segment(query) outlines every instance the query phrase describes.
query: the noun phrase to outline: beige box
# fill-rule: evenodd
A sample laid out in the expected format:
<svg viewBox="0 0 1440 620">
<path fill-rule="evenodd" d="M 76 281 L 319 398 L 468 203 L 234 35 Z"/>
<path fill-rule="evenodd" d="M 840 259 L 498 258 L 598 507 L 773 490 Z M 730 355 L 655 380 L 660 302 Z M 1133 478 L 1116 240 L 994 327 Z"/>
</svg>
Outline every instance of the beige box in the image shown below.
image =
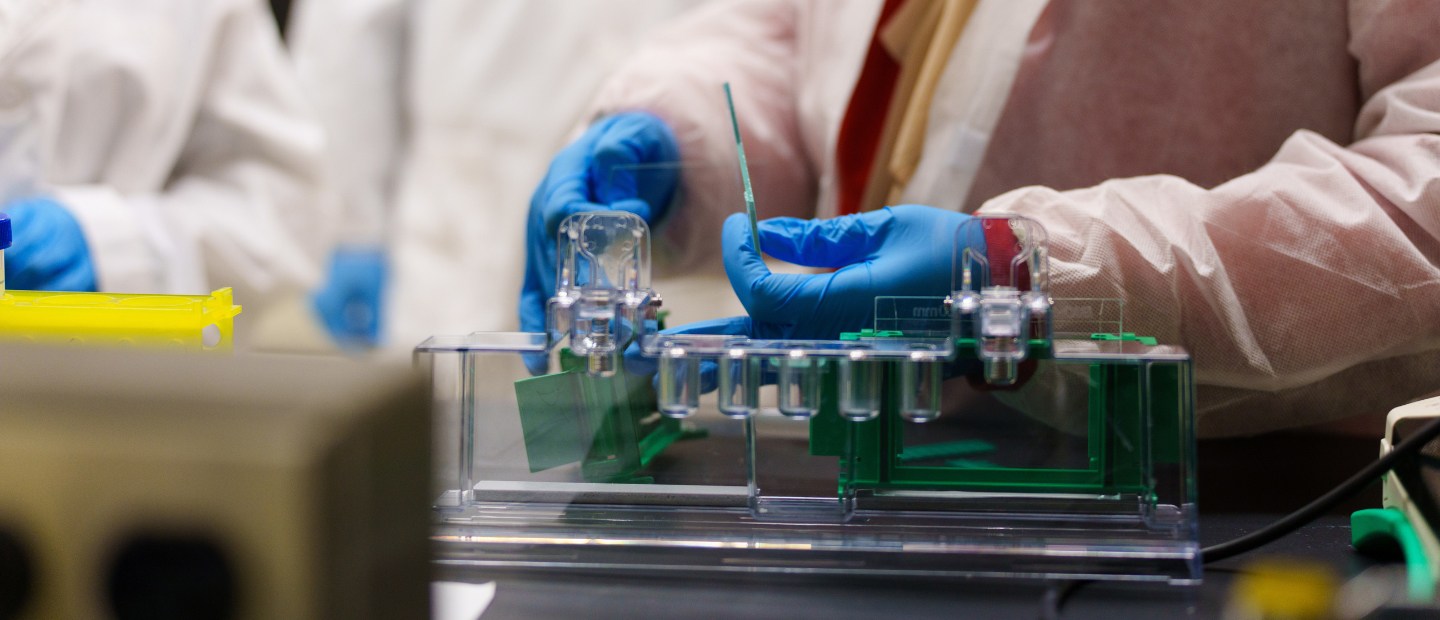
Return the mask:
<svg viewBox="0 0 1440 620">
<path fill-rule="evenodd" d="M 427 382 L 405 365 L 376 365 L 337 359 L 277 356 L 208 356 L 51 348 L 0 348 L 0 616 L 4 616 L 7 597 L 23 596 L 18 618 L 222 617 L 264 619 L 343 618 L 426 618 L 428 614 L 429 441 L 431 405 Z"/>
</svg>

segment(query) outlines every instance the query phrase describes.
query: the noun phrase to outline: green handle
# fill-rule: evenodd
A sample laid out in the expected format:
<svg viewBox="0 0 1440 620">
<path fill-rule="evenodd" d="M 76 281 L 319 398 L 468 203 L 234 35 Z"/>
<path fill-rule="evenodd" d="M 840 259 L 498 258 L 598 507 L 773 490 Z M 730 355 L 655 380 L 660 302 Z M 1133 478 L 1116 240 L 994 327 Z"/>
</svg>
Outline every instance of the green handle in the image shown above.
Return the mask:
<svg viewBox="0 0 1440 620">
<path fill-rule="evenodd" d="M 1392 508 L 1358 510 L 1351 516 L 1352 544 L 1357 550 L 1376 542 L 1377 537 L 1388 537 L 1397 542 L 1405 555 L 1408 600 L 1413 603 L 1429 603 L 1433 600 L 1435 585 L 1434 574 L 1417 534 L 1403 512 Z"/>
</svg>

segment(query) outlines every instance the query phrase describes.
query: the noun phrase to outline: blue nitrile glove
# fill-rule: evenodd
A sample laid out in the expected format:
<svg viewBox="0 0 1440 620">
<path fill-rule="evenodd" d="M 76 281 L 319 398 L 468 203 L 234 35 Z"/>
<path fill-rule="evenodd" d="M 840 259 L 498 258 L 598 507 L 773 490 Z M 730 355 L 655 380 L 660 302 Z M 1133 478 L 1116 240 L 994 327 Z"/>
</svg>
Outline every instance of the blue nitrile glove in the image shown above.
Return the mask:
<svg viewBox="0 0 1440 620">
<path fill-rule="evenodd" d="M 77 220 L 66 208 L 49 196 L 35 196 L 13 201 L 3 208 L 11 221 L 13 234 L 12 246 L 5 250 L 5 265 L 6 287 L 19 290 L 83 291 L 90 292 L 97 290 L 97 281 L 88 246 L 82 230 Z"/>
<path fill-rule="evenodd" d="M 383 294 L 387 276 L 387 262 L 384 252 L 377 248 L 341 247 L 332 252 L 325 282 L 311 293 L 310 301 L 332 337 L 340 346 L 347 348 L 376 346 L 379 342 Z"/>
<path fill-rule="evenodd" d="M 747 218 L 741 214 L 732 215 L 725 223 L 722 235 L 725 271 L 737 295 L 752 319 L 746 333 L 756 338 L 837 340 L 839 334 L 873 327 L 875 296 L 942 296 L 950 292 L 955 234 L 968 215 L 919 205 L 905 205 L 826 220 L 775 218 L 758 223 L 763 250 L 776 259 L 807 267 L 835 268 L 835 272 L 822 274 L 772 274 L 753 245 Z M 974 237 L 968 246 L 983 251 L 984 244 L 979 227 L 973 227 Z"/>
<path fill-rule="evenodd" d="M 630 112 L 610 116 L 598 121 L 582 136 L 557 154 L 532 197 L 527 226 L 526 273 L 519 304 L 520 330 L 527 332 L 544 332 L 546 325 L 546 302 L 554 295 L 556 283 L 556 236 L 559 225 L 569 215 L 588 211 L 621 210 L 635 213 L 652 226 L 659 220 L 674 195 L 678 180 L 679 149 L 673 133 L 666 123 L 654 115 L 640 112 Z M 525 356 L 526 365 L 534 375 L 545 373 L 548 360 L 544 355 L 532 354 Z"/>
<path fill-rule="evenodd" d="M 759 339 L 836 340 L 841 333 L 873 328 L 875 296 L 942 296 L 950 293 L 955 234 L 968 215 L 919 205 L 905 205 L 826 220 L 775 218 L 759 222 L 760 241 L 768 255 L 801 266 L 836 268 L 831 274 L 772 274 L 753 246 L 747 215 L 737 213 L 727 218 L 722 233 L 725 269 L 734 290 L 750 316 L 712 320 L 680 326 L 663 333 L 736 335 Z M 655 371 L 655 360 L 642 357 L 636 347 L 627 351 L 627 368 L 638 374 Z M 985 252 L 983 234 L 977 225 L 968 244 L 974 250 Z M 713 364 L 702 365 L 702 373 L 713 375 Z M 704 387 L 714 385 L 707 375 Z"/>
</svg>

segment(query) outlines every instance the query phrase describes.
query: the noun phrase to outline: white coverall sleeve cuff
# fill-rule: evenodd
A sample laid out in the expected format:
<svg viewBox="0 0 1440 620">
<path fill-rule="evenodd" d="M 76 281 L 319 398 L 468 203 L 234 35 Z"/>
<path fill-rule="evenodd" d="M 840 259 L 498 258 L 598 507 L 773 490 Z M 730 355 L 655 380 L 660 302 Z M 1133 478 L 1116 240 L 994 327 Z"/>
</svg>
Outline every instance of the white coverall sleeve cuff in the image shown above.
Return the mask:
<svg viewBox="0 0 1440 620">
<path fill-rule="evenodd" d="M 137 207 L 112 188 L 105 186 L 70 186 L 52 189 L 57 198 L 79 222 L 88 247 L 99 290 L 106 292 L 141 293 L 163 293 L 160 261 L 148 242 L 141 216 L 136 211 Z"/>
</svg>

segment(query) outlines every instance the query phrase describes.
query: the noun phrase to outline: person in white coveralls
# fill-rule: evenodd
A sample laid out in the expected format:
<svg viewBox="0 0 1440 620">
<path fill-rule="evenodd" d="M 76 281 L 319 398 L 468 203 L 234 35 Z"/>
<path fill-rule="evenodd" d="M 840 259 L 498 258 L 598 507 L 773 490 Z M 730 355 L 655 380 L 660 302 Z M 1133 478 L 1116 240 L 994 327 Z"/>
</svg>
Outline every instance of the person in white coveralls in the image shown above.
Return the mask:
<svg viewBox="0 0 1440 620">
<path fill-rule="evenodd" d="M 803 331 L 807 324 L 847 330 L 867 327 L 865 302 L 878 294 L 946 294 L 924 278 L 878 278 L 902 252 L 916 274 L 948 270 L 949 243 L 887 244 L 897 238 L 940 240 L 970 213 L 1015 213 L 1035 219 L 1048 230 L 1054 296 L 1125 299 L 1125 330 L 1184 346 L 1193 354 L 1201 435 L 1251 434 L 1385 409 L 1440 388 L 1440 36 L 1440 3 L 1423 0 L 977 0 L 729 0 L 708 5 L 660 32 L 609 78 L 588 110 L 593 130 L 557 156 L 531 207 L 531 251 L 521 323 L 540 317 L 553 250 L 541 242 L 566 212 L 611 207 L 642 213 L 656 229 L 660 255 L 689 270 L 722 262 L 750 317 L 691 328 L 736 333 Z M 725 220 L 738 209 L 681 174 L 679 203 L 665 187 L 606 193 L 593 182 L 615 163 L 715 159 L 729 153 L 733 138 L 720 87 L 730 81 L 749 157 L 769 162 L 755 198 L 764 217 L 826 218 L 817 223 L 781 218 L 761 225 L 766 254 L 838 271 L 807 276 L 779 275 L 758 267 L 742 220 Z"/>
</svg>

